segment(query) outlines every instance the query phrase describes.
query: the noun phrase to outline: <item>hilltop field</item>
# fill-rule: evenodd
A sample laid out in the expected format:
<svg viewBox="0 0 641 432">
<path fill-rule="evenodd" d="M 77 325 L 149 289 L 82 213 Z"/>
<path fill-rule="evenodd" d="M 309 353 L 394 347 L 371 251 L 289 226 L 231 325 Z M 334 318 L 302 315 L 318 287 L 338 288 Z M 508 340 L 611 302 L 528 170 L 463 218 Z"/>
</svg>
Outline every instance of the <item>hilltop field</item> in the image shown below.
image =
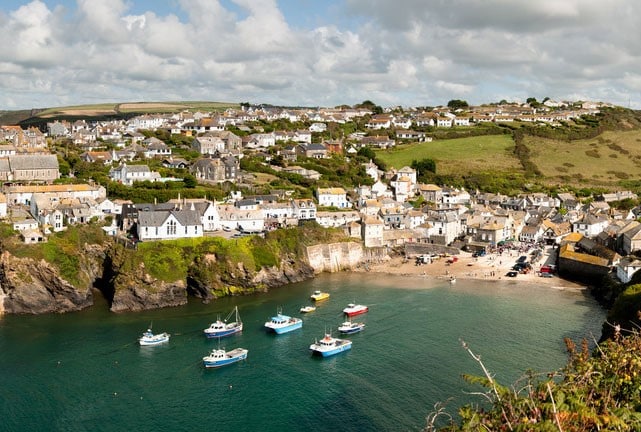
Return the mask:
<svg viewBox="0 0 641 432">
<path fill-rule="evenodd" d="M 37 123 L 45 120 L 82 118 L 89 119 L 93 117 L 98 118 L 158 113 L 168 113 L 184 111 L 221 111 L 227 108 L 239 108 L 239 103 L 200 101 L 182 101 L 178 102 L 142 102 L 108 103 L 58 107 L 16 111 L 0 111 L 0 125 L 10 125 L 25 122 L 29 124 Z"/>
<path fill-rule="evenodd" d="M 610 189 L 625 187 L 630 183 L 641 178 L 641 131 L 636 129 L 623 131 L 606 131 L 594 138 L 574 140 L 552 139 L 526 135 L 522 141 L 529 151 L 529 160 L 540 173 L 535 180 L 548 186 L 567 185 L 582 188 L 588 187 Z M 389 150 L 376 151 L 377 157 L 391 167 L 400 168 L 411 165 L 413 160 L 431 159 L 436 162 L 436 173 L 441 176 L 458 177 L 481 173 L 496 175 L 519 175 L 526 176 L 526 172 L 515 152 L 515 143 L 512 135 L 491 135 L 452 139 L 443 139 L 430 142 L 402 145 Z"/>
<path fill-rule="evenodd" d="M 105 116 L 130 113 L 135 114 L 172 112 L 186 111 L 216 111 L 223 110 L 230 107 L 234 108 L 238 108 L 240 104 L 221 102 L 210 102 L 189 101 L 185 102 L 131 102 L 125 103 L 88 105 L 61 107 L 47 109 L 38 113 L 36 117 L 45 118 L 49 118 L 65 116 L 75 117 L 94 116 Z"/>
</svg>

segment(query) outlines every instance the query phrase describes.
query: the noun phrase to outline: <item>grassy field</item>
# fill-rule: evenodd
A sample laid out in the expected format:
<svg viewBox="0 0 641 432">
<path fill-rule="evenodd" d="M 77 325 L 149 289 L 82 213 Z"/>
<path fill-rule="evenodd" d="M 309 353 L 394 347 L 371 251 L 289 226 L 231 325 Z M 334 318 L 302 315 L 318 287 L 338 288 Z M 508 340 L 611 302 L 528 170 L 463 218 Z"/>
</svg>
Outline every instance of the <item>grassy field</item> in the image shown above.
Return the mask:
<svg viewBox="0 0 641 432">
<path fill-rule="evenodd" d="M 594 139 L 571 141 L 571 142 L 533 137 L 525 137 L 525 143 L 531 151 L 531 160 L 543 174 L 547 183 L 559 183 L 585 187 L 590 186 L 614 187 L 620 180 L 637 179 L 641 176 L 641 131 L 626 131 L 606 132 Z"/>
<path fill-rule="evenodd" d="M 72 106 L 49 108 L 39 113 L 37 117 L 44 118 L 48 118 L 64 116 L 97 116 L 114 115 L 118 113 L 158 113 L 177 112 L 186 110 L 191 111 L 221 111 L 227 108 L 239 108 L 239 103 L 199 101 L 183 101 L 179 102 L 141 102 L 111 103 Z"/>
<path fill-rule="evenodd" d="M 431 159 L 436 162 L 437 173 L 442 174 L 462 173 L 478 171 L 499 171 L 522 172 L 523 170 L 518 160 L 513 154 L 514 143 L 510 135 L 491 135 L 447 140 L 436 140 L 432 142 L 411 144 L 399 146 L 393 149 L 377 151 L 377 157 L 387 163 L 389 167 L 401 168 L 405 166 L 410 166 L 413 160 Z"/>
<path fill-rule="evenodd" d="M 102 104 L 85 105 L 49 108 L 38 113 L 37 117 L 46 118 L 69 115 L 67 116 L 91 116 L 112 115 L 116 114 L 116 108 L 117 104 L 109 103 L 104 103 Z"/>
<path fill-rule="evenodd" d="M 156 113 L 163 112 L 174 112 L 186 110 L 191 111 L 222 111 L 228 108 L 239 108 L 239 103 L 218 102 L 196 101 L 187 101 L 185 102 L 149 102 L 127 103 L 123 103 L 119 105 L 119 111 L 123 113 L 138 112 Z"/>
</svg>

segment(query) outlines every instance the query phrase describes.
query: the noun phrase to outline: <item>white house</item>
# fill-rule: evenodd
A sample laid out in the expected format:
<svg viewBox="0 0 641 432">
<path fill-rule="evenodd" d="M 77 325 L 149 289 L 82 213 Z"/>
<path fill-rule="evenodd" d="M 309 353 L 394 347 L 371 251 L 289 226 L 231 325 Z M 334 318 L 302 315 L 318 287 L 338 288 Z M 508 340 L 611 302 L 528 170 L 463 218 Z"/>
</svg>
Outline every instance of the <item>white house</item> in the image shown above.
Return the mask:
<svg viewBox="0 0 641 432">
<path fill-rule="evenodd" d="M 186 199 L 178 197 L 180 198 L 169 200 L 168 203 L 174 204 L 176 208 L 181 210 L 185 209 L 196 212 L 199 215 L 204 232 L 210 232 L 217 231 L 222 229 L 218 207 L 216 203 L 203 198 Z"/>
<path fill-rule="evenodd" d="M 383 246 L 383 241 L 384 223 L 379 219 L 375 217 L 364 217 L 361 223 L 361 236 L 364 242 L 365 247 L 378 247 Z"/>
<path fill-rule="evenodd" d="M 597 235 L 603 231 L 609 224 L 609 220 L 606 216 L 600 215 L 585 214 L 577 221 L 573 222 L 572 227 L 572 231 L 580 233 L 587 237 L 593 237 Z"/>
<path fill-rule="evenodd" d="M 438 117 L 436 125 L 438 126 L 436 127 L 452 127 L 453 123 L 453 121 L 451 118 L 445 117 Z"/>
<path fill-rule="evenodd" d="M 160 173 L 153 171 L 146 165 L 130 165 L 124 164 L 111 169 L 108 176 L 114 181 L 130 186 L 137 181 L 149 181 L 153 182 L 160 179 Z"/>
<path fill-rule="evenodd" d="M 633 257 L 625 257 L 619 262 L 616 267 L 616 274 L 618 279 L 623 283 L 628 283 L 631 281 L 632 277 L 641 267 L 641 261 Z"/>
<path fill-rule="evenodd" d="M 219 205 L 218 210 L 220 217 L 220 222 L 223 229 L 237 229 L 246 232 L 262 232 L 265 228 L 265 221 L 262 209 L 250 210 L 244 210 L 230 204 Z"/>
<path fill-rule="evenodd" d="M 335 188 L 318 188 L 316 192 L 318 202 L 320 207 L 351 208 L 351 204 L 347 199 L 347 193 L 343 188 L 337 187 Z"/>
<path fill-rule="evenodd" d="M 317 213 L 316 204 L 310 199 L 296 199 L 290 201 L 292 208 L 292 213 L 295 218 L 299 220 L 313 220 L 317 218 Z"/>
<path fill-rule="evenodd" d="M 332 227 L 338 227 L 345 226 L 354 222 L 358 222 L 361 220 L 361 216 L 358 212 L 354 211 L 330 212 L 321 211 L 317 213 L 316 219 L 317 223 L 323 227 L 327 228 Z"/>
<path fill-rule="evenodd" d="M 200 216 L 195 210 L 188 209 L 186 210 L 160 210 L 140 211 L 138 214 L 138 220 L 137 229 L 138 237 L 141 241 L 150 240 L 167 240 L 171 239 L 203 237 L 203 229 Z"/>
<path fill-rule="evenodd" d="M 309 127 L 309 131 L 311 132 L 315 132 L 320 133 L 324 132 L 327 130 L 327 126 L 325 123 L 315 122 Z"/>
<path fill-rule="evenodd" d="M 0 218 L 5 218 L 7 215 L 7 197 L 4 193 L 0 193 Z"/>
</svg>

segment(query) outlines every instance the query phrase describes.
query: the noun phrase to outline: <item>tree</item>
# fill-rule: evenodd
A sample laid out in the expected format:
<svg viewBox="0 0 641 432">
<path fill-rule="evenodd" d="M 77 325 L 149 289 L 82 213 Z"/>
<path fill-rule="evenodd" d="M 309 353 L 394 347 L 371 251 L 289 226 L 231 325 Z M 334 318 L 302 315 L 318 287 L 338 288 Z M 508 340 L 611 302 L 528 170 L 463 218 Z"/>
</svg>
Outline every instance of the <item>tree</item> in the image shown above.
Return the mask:
<svg viewBox="0 0 641 432">
<path fill-rule="evenodd" d="M 411 167 L 417 171 L 417 179 L 423 182 L 429 182 L 430 173 L 435 175 L 436 171 L 436 164 L 434 160 L 427 158 L 419 161 L 415 160 L 412 161 Z"/>
<path fill-rule="evenodd" d="M 448 107 L 453 110 L 462 109 L 467 109 L 469 106 L 467 102 L 468 101 L 455 99 L 456 100 L 450 100 L 447 104 Z"/>
<path fill-rule="evenodd" d="M 541 105 L 542 104 L 538 102 L 536 98 L 532 97 L 530 97 L 526 99 L 526 103 L 530 105 L 531 107 L 536 108 L 540 107 Z"/>
<path fill-rule="evenodd" d="M 196 179 L 193 175 L 189 174 L 188 174 L 184 176 L 183 181 L 184 184 L 186 188 L 194 189 L 197 185 L 197 181 Z"/>
<path fill-rule="evenodd" d="M 381 107 L 373 102 L 369 100 L 366 100 L 361 103 L 356 105 L 355 104 L 355 108 L 363 108 L 371 110 L 374 114 L 381 114 L 383 111 L 382 107 Z"/>
</svg>

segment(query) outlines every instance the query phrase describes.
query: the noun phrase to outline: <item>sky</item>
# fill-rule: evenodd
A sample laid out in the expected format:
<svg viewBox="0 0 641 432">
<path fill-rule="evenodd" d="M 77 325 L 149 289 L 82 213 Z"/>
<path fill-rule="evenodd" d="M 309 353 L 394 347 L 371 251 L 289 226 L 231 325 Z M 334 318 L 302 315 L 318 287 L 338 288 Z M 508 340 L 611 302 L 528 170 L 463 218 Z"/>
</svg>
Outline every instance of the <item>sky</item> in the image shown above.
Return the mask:
<svg viewBox="0 0 641 432">
<path fill-rule="evenodd" d="M 601 101 L 641 109 L 641 14 L 637 0 L 77 0 L 1 0 L 0 7 L 0 110 L 24 109 L 109 102 L 202 101 L 245 102 L 292 106 L 320 106 L 353 105 L 369 99 L 380 106 L 443 106 L 451 99 L 461 99 L 475 105 L 503 100 L 521 102 L 532 96 L 537 99 Z"/>
</svg>

